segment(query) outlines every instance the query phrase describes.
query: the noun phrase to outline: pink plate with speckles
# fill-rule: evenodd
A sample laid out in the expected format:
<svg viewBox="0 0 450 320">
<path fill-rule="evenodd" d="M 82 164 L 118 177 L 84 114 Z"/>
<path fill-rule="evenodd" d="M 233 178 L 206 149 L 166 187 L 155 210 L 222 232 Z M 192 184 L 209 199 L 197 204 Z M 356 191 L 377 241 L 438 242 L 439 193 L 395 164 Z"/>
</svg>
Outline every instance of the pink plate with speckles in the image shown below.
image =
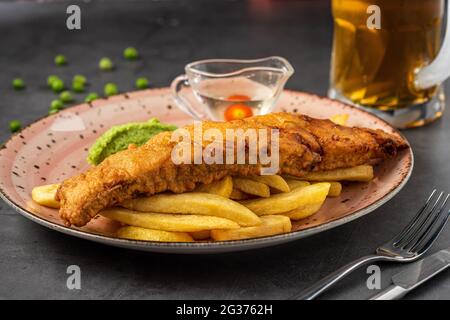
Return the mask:
<svg viewBox="0 0 450 320">
<path fill-rule="evenodd" d="M 413 155 L 410 149 L 402 151 L 398 156 L 377 166 L 375 170 L 376 178 L 369 183 L 352 183 L 344 186 L 341 196 L 337 198 L 329 198 L 319 212 L 309 218 L 294 222 L 292 232 L 275 236 L 257 238 L 245 240 L 218 242 L 174 243 L 126 240 L 114 237 L 118 224 L 102 217 L 92 220 L 86 227 L 78 228 L 64 226 L 58 215 L 58 210 L 43 207 L 33 202 L 31 198 L 32 188 L 39 185 L 62 182 L 65 178 L 81 173 L 89 167 L 85 159 L 89 148 L 96 138 L 113 125 L 136 121 L 145 121 L 154 116 L 164 122 L 181 126 L 193 122 L 190 118 L 176 108 L 168 88 L 135 92 L 95 101 L 90 104 L 81 104 L 35 122 L 13 136 L 5 143 L 0 151 L 0 196 L 10 205 L 25 217 L 42 225 L 66 234 L 114 246 L 147 251 L 174 253 L 213 253 L 251 249 L 270 246 L 306 237 L 346 223 L 371 212 L 389 200 L 400 191 L 410 176 L 413 166 Z M 301 92 L 283 91 L 275 110 L 302 113 L 319 118 L 328 118 L 334 115 L 345 113 L 350 115 L 348 125 L 382 129 L 388 132 L 399 135 L 401 134 L 382 120 L 371 114 L 351 106 L 339 102 Z"/>
</svg>

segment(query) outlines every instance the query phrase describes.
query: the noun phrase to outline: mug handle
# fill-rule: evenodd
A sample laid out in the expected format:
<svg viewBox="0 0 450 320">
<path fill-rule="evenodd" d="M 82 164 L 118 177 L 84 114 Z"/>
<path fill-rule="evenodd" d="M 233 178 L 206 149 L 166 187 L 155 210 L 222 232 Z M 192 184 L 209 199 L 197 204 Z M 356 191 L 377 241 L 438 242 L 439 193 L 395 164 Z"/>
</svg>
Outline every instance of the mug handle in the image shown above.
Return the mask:
<svg viewBox="0 0 450 320">
<path fill-rule="evenodd" d="M 445 36 L 442 45 L 438 54 L 436 58 L 428 65 L 415 71 L 414 85 L 417 89 L 422 90 L 430 88 L 440 84 L 450 77 L 450 1 L 446 0 L 447 14 L 447 23 L 445 29 Z"/>
<path fill-rule="evenodd" d="M 181 110 L 192 117 L 197 120 L 203 120 L 205 117 L 196 111 L 185 97 L 183 97 L 180 91 L 185 87 L 190 87 L 189 81 L 187 75 L 180 75 L 173 80 L 171 84 L 171 92 L 176 104 L 179 108 Z"/>
</svg>

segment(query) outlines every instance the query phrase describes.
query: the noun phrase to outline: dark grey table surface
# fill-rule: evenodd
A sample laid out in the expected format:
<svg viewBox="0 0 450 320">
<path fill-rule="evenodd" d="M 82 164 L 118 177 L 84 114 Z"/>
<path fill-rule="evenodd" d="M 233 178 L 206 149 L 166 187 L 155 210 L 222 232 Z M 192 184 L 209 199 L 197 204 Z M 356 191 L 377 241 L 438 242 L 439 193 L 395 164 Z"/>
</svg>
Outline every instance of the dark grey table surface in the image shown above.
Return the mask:
<svg viewBox="0 0 450 320">
<path fill-rule="evenodd" d="M 65 26 L 67 2 L 37 4 L 9 2 L 0 4 L 0 141 L 9 138 L 8 124 L 13 118 L 29 123 L 44 115 L 54 95 L 45 88 L 47 74 L 55 73 L 68 80 L 76 72 L 85 74 L 92 83 L 91 89 L 100 91 L 106 81 L 115 80 L 122 91 L 131 90 L 135 77 L 143 75 L 149 78 L 153 87 L 167 86 L 174 77 L 181 73 L 185 64 L 194 60 L 215 57 L 253 58 L 274 55 L 285 56 L 297 70 L 286 87 L 324 95 L 327 89 L 332 28 L 329 1 L 203 1 L 103 1 L 81 2 L 82 31 L 68 31 Z M 215 255 L 169 255 L 144 253 L 114 248 L 67 236 L 44 228 L 22 217 L 4 203 L 0 201 L 0 298 L 87 299 L 126 299 L 133 298 L 156 299 L 284 299 L 344 264 L 358 257 L 372 253 L 377 245 L 389 239 L 405 225 L 434 186 L 450 191 L 450 111 L 442 119 L 424 128 L 404 131 L 415 152 L 415 167 L 412 177 L 404 189 L 391 201 L 367 216 L 332 230 L 292 243 L 275 247 L 245 252 Z M 367 270 L 361 269 L 321 298 L 328 299 L 365 299 L 377 292 L 366 288 Z M 409 295 L 409 299 L 450 299 L 450 271 L 445 271 Z M 66 267 L 74 264 L 80 266 L 82 274 L 82 290 L 68 290 L 66 286 Z M 109 56 L 117 62 L 117 70 L 108 74 L 97 71 L 97 62 L 101 56 Z M 128 46 L 136 46 L 143 58 L 131 64 L 120 59 L 121 51 Z M 387 286 L 393 273 L 402 267 L 390 264 L 380 264 L 382 286 Z M 23 77 L 28 85 L 24 92 L 10 90 L 10 81 L 17 76 Z M 448 227 L 431 251 L 436 251 L 450 245 L 450 233 Z M 69 59 L 69 65 L 63 68 L 53 67 L 53 56 L 63 52 Z"/>
</svg>

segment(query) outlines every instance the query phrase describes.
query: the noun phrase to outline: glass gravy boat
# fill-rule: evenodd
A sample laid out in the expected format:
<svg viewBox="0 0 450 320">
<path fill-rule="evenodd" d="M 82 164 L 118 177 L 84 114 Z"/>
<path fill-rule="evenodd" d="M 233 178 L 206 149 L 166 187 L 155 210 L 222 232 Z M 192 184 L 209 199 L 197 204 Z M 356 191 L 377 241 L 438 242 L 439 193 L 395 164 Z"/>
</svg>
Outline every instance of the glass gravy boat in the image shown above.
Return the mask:
<svg viewBox="0 0 450 320">
<path fill-rule="evenodd" d="M 260 59 L 251 60 L 211 59 L 189 63 L 185 68 L 185 74 L 174 79 L 171 85 L 172 93 L 178 107 L 196 120 L 212 119 L 218 121 L 238 119 L 254 115 L 268 114 L 273 108 L 283 89 L 286 82 L 295 70 L 286 59 L 274 56 Z M 200 103 L 200 108 L 195 108 L 180 92 L 185 87 L 190 87 Z"/>
</svg>

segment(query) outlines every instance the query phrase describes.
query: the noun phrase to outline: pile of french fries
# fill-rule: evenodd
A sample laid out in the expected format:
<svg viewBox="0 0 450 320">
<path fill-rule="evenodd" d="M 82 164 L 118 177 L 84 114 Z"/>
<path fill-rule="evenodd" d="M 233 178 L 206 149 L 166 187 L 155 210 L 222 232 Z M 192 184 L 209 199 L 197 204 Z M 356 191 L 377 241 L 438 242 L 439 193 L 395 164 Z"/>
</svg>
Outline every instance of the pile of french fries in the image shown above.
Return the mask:
<svg viewBox="0 0 450 320">
<path fill-rule="evenodd" d="M 101 211 L 100 215 L 126 225 L 118 229 L 117 236 L 121 238 L 151 241 L 180 242 L 188 242 L 210 240 L 219 241 L 236 240 L 267 236 L 290 232 L 292 227 L 291 221 L 307 218 L 319 211 L 327 197 L 338 197 L 343 187 L 339 181 L 370 181 L 373 177 L 373 167 L 365 165 L 351 168 L 311 173 L 300 179 L 291 177 L 275 175 L 268 176 L 234 177 L 228 176 L 212 184 L 198 186 L 194 191 L 180 194 L 165 193 L 126 201 L 115 207 Z M 57 208 L 60 204 L 54 199 L 58 185 L 47 185 L 34 188 L 32 194 L 33 200 L 41 205 Z"/>
<path fill-rule="evenodd" d="M 206 185 L 200 185 L 192 192 L 177 194 L 166 193 L 125 201 L 120 206 L 103 210 L 100 215 L 124 224 L 117 232 L 117 237 L 136 240 L 174 242 L 189 242 L 210 240 L 219 241 L 237 240 L 268 236 L 290 232 L 292 228 L 291 221 L 307 218 L 319 211 L 327 197 L 338 197 L 343 189 L 340 181 L 369 181 L 373 179 L 373 166 L 363 165 L 352 168 L 310 173 L 301 178 L 275 175 L 268 176 L 234 177 L 228 176 L 219 181 Z M 58 184 L 35 187 L 32 192 L 32 199 L 40 205 L 59 209 L 59 204 L 55 197 Z M 348 115 L 338 115 L 330 119 L 339 124 L 345 124 Z"/>
</svg>

